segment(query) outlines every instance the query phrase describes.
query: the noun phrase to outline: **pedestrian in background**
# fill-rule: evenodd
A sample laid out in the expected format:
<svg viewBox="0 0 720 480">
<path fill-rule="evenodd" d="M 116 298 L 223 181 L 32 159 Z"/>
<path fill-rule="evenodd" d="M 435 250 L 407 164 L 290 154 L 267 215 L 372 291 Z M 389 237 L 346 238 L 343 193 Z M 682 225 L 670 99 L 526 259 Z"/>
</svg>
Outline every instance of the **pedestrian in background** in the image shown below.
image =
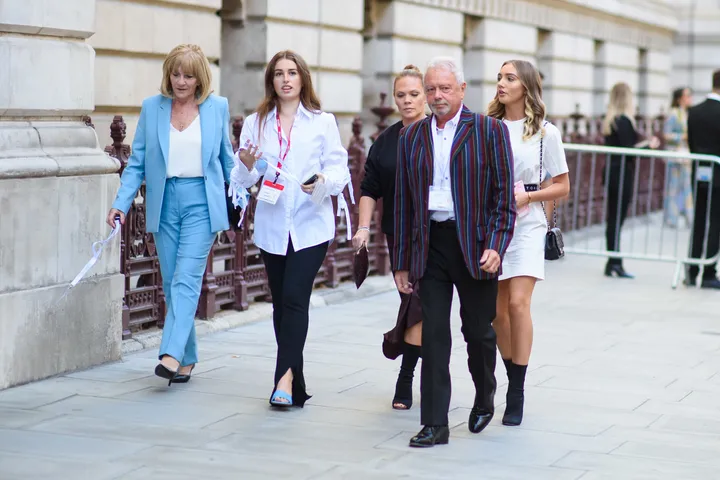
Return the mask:
<svg viewBox="0 0 720 480">
<path fill-rule="evenodd" d="M 303 352 L 309 326 L 309 306 L 314 280 L 323 262 L 329 245 L 335 236 L 335 220 L 331 196 L 338 196 L 339 208 L 347 208 L 341 193 L 350 180 L 347 151 L 343 147 L 335 117 L 322 111 L 320 102 L 313 88 L 310 70 L 301 56 L 294 52 L 287 50 L 276 53 L 267 66 L 264 78 L 265 96 L 256 111 L 244 122 L 235 166 L 232 171 L 232 190 L 251 188 L 262 178 L 254 220 L 254 243 L 259 247 L 266 270 L 273 303 L 273 324 L 278 350 L 270 405 L 278 407 L 296 406 L 302 407 L 309 398 L 303 372 Z"/>
<path fill-rule="evenodd" d="M 720 250 L 720 164 L 707 162 L 694 162 L 692 166 L 693 194 L 695 200 L 693 226 L 690 258 L 711 258 L 717 255 Z M 712 91 L 703 102 L 690 108 L 688 112 L 688 145 L 692 153 L 720 156 L 720 70 L 716 70 L 712 76 Z M 704 266 L 701 282 L 701 288 L 720 289 L 720 281 L 717 277 L 717 263 Z M 688 268 L 687 284 L 695 284 L 699 273 L 699 266 L 693 265 Z M 703 253 L 706 238 L 706 248 Z"/>
<path fill-rule="evenodd" d="M 502 424 L 517 426 L 522 422 L 524 406 L 524 384 L 533 341 L 533 325 L 531 315 L 531 301 L 536 281 L 544 279 L 545 242 L 548 225 L 542 202 L 552 203 L 568 195 L 570 187 L 567 164 L 561 133 L 554 125 L 545 120 L 546 109 L 542 97 L 541 78 L 536 68 L 528 61 L 512 60 L 504 63 L 498 73 L 497 94 L 488 107 L 488 115 L 502 120 L 509 132 L 514 162 L 515 202 L 518 212 L 513 238 L 505 253 L 498 285 L 497 315 L 493 323 L 497 336 L 497 343 L 506 369 L 509 382 Z M 540 188 L 547 172 L 549 177 L 545 185 Z"/>
<path fill-rule="evenodd" d="M 382 199 L 382 214 L 381 227 L 386 239 L 391 261 L 393 261 L 394 230 L 393 219 L 398 140 L 401 129 L 425 117 L 426 99 L 423 84 L 423 75 L 415 65 L 407 65 L 395 78 L 393 84 L 393 97 L 402 119 L 384 130 L 378 137 L 370 148 L 365 166 L 365 173 L 361 186 L 361 195 L 359 207 L 359 227 L 353 239 L 353 245 L 356 250 L 369 242 L 370 235 L 369 226 L 376 207 L 377 200 Z M 403 356 L 392 403 L 392 408 L 405 410 L 411 408 L 413 402 L 412 385 L 416 365 L 421 354 L 422 326 L 422 319 L 417 289 L 410 295 L 401 294 L 402 304 L 395 328 L 384 335 L 383 352 L 388 358 L 395 359 L 399 354 Z"/>
<path fill-rule="evenodd" d="M 153 234 L 157 248 L 167 309 L 159 353 L 160 364 L 155 368 L 155 374 L 169 380 L 169 384 L 187 382 L 198 359 L 194 320 L 208 255 L 217 233 L 229 228 L 224 183 L 229 182 L 233 161 L 233 153 L 229 134 L 229 112 L 227 99 L 211 94 L 211 66 L 198 45 L 179 45 L 168 54 L 163 63 L 161 94 L 144 99 L 132 147 L 132 153 L 121 177 L 121 185 L 107 218 L 108 224 L 114 226 L 114 217 L 119 216 L 122 224 L 141 184 L 145 181 L 146 232 Z"/>
<path fill-rule="evenodd" d="M 620 250 L 620 232 L 627 215 L 634 192 L 634 182 L 637 157 L 614 154 L 610 156 L 609 163 L 605 165 L 603 172 L 603 182 L 607 179 L 606 188 L 607 195 L 606 234 L 606 249 L 610 252 L 616 252 Z M 632 90 L 628 84 L 621 82 L 614 85 L 611 90 L 608 109 L 603 119 L 602 128 L 606 146 L 632 148 L 640 148 L 648 145 L 652 148 L 658 148 L 661 142 L 655 136 L 644 142 L 637 131 L 634 116 L 635 111 Z M 620 257 L 609 257 L 606 265 L 604 274 L 609 277 L 634 278 L 631 274 L 625 271 Z"/>
<path fill-rule="evenodd" d="M 691 163 L 689 159 L 673 159 L 667 159 L 666 181 L 667 187 L 664 202 L 664 221 L 666 225 L 675 228 L 679 227 L 680 217 L 684 218 L 687 225 L 691 225 L 693 214 L 693 203 L 691 177 Z M 665 140 L 669 150 L 684 153 L 689 153 L 687 138 L 687 112 L 692 103 L 692 96 L 690 88 L 680 88 L 673 91 L 670 113 L 664 125 Z"/>
</svg>

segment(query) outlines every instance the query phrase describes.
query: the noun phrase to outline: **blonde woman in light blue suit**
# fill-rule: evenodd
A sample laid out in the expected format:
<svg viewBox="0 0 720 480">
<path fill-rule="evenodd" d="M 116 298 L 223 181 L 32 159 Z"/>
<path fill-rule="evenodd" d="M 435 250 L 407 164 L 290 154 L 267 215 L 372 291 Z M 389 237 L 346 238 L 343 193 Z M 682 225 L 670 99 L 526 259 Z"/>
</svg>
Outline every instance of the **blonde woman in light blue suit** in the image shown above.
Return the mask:
<svg viewBox="0 0 720 480">
<path fill-rule="evenodd" d="M 117 215 L 124 224 L 126 214 L 142 183 L 146 181 L 146 230 L 155 236 L 167 308 L 159 359 L 155 374 L 168 380 L 168 384 L 187 382 L 198 359 L 194 320 L 208 254 L 218 232 L 229 228 L 224 186 L 234 165 L 232 148 L 229 135 L 229 112 L 227 99 L 211 94 L 211 74 L 208 60 L 197 45 L 179 45 L 170 52 L 164 61 L 161 94 L 144 100 L 132 147 L 132 154 L 121 177 L 121 186 L 106 221 L 113 226 Z"/>
</svg>

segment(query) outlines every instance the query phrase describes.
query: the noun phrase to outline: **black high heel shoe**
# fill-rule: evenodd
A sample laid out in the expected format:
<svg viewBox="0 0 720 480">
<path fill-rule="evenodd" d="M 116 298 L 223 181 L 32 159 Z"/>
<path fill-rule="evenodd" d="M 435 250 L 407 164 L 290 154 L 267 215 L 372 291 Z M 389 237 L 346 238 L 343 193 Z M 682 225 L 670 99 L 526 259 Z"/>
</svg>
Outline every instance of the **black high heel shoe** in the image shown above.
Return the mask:
<svg viewBox="0 0 720 480">
<path fill-rule="evenodd" d="M 178 371 L 173 371 L 166 367 L 162 364 L 158 364 L 155 369 L 155 375 L 164 379 L 168 379 L 168 385 L 169 387 L 178 376 Z"/>
<path fill-rule="evenodd" d="M 195 365 L 192 365 L 190 372 L 187 374 L 178 373 L 178 374 L 175 378 L 170 381 L 173 383 L 185 383 L 189 382 L 193 369 L 194 371 Z M 179 368 L 178 371 L 179 373 Z"/>
<path fill-rule="evenodd" d="M 624 270 L 623 265 L 612 264 L 606 264 L 604 275 L 610 277 L 615 276 L 619 278 L 626 278 L 631 279 L 635 276 L 628 273 Z"/>
</svg>

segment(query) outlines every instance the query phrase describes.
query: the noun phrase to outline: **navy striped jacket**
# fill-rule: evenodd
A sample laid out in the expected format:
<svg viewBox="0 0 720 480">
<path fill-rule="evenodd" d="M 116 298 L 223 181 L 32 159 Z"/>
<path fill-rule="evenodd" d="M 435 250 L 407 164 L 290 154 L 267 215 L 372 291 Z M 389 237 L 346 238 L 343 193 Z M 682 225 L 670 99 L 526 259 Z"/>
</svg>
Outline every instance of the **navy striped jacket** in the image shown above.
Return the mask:
<svg viewBox="0 0 720 480">
<path fill-rule="evenodd" d="M 489 279 L 498 276 L 480 270 L 480 260 L 485 248 L 495 250 L 502 258 L 513 236 L 516 214 L 514 194 L 513 156 L 507 127 L 501 121 L 491 117 L 475 114 L 463 106 L 453 142 L 450 163 L 451 187 L 459 243 L 470 274 L 477 279 Z M 429 247 L 429 235 L 430 213 L 428 209 L 429 188 L 433 180 L 433 136 L 431 130 L 431 116 L 403 128 L 399 137 L 396 181 L 394 223 L 394 263 L 396 271 L 408 270 L 412 279 L 419 280 L 425 271 Z"/>
</svg>

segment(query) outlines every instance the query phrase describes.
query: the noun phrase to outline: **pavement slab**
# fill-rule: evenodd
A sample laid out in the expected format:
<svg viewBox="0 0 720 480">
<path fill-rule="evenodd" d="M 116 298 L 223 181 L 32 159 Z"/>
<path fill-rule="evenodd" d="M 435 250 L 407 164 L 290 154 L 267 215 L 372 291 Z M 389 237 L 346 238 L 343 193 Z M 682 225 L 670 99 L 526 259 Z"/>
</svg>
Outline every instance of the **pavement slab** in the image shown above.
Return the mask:
<svg viewBox="0 0 720 480">
<path fill-rule="evenodd" d="M 268 404 L 275 361 L 275 344 L 270 318 L 244 323 L 226 317 L 230 330 L 209 329 L 199 340 L 201 360 L 188 384 L 169 387 L 152 373 L 158 357 L 155 349 L 126 354 L 122 361 L 0 391 L 0 479 L 182 480 L 189 479 L 260 479 L 279 478 L 317 480 L 453 479 L 614 480 L 712 479 L 718 478 L 720 436 L 720 292 L 684 288 L 670 289 L 674 265 L 627 260 L 624 265 L 638 277 L 630 281 L 602 276 L 604 259 L 571 254 L 559 262 L 547 262 L 547 280 L 537 285 L 532 307 L 536 337 L 527 377 L 525 419 L 520 427 L 504 427 L 501 423 L 507 380 L 498 356 L 496 416 L 483 434 L 473 435 L 466 428 L 474 391 L 467 369 L 457 305 L 453 307 L 452 395 L 450 416 L 450 445 L 424 450 L 409 449 L 408 439 L 419 430 L 419 380 L 414 385 L 414 405 L 410 411 L 393 411 L 390 405 L 400 361 L 388 361 L 381 354 L 382 334 L 394 325 L 399 301 L 397 293 L 390 290 L 367 298 L 349 297 L 346 302 L 314 302 L 305 356 L 305 374 L 311 398 L 304 409 L 274 410 Z"/>
</svg>

